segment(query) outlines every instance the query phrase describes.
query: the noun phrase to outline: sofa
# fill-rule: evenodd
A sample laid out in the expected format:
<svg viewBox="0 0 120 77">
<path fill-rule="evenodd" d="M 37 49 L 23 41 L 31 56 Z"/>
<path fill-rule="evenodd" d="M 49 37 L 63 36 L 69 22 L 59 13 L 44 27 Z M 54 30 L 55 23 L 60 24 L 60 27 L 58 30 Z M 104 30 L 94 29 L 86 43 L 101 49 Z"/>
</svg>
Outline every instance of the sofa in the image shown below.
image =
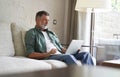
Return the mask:
<svg viewBox="0 0 120 77">
<path fill-rule="evenodd" d="M 0 75 L 3 74 L 19 73 L 26 72 L 30 72 L 40 70 L 49 70 L 59 68 L 63 68 L 68 66 L 63 62 L 55 60 L 40 60 L 32 59 L 25 57 L 25 46 L 24 41 L 25 33 L 29 28 L 25 26 L 14 24 L 16 23 L 12 23 L 11 25 L 8 23 L 0 23 Z M 77 62 L 79 63 L 80 66 L 81 64 L 81 62 Z"/>
</svg>

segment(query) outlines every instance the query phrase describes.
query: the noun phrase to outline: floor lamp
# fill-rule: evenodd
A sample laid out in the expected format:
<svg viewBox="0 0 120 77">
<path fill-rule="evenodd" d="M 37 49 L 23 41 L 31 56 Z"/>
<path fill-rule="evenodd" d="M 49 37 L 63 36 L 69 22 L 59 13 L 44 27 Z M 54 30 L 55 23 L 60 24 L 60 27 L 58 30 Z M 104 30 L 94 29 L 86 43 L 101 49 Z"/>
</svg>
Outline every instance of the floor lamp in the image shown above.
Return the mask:
<svg viewBox="0 0 120 77">
<path fill-rule="evenodd" d="M 90 31 L 90 51 L 91 55 L 93 55 L 93 51 L 94 41 L 94 33 L 95 19 L 95 10 L 97 9 L 101 10 L 99 9 L 110 9 L 111 5 L 111 0 L 77 0 L 75 10 L 82 12 L 86 12 L 88 8 L 89 9 L 91 10 L 91 18 Z"/>
</svg>

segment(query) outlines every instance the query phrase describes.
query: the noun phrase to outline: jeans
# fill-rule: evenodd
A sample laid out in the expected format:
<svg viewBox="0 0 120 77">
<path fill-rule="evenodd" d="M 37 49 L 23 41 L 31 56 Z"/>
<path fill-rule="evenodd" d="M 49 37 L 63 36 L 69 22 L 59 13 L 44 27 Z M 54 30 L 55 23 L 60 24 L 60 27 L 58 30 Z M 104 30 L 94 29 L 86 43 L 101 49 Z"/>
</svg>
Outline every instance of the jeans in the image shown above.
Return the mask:
<svg viewBox="0 0 120 77">
<path fill-rule="evenodd" d="M 87 52 L 79 52 L 81 53 L 73 54 L 73 56 L 78 60 L 80 60 L 82 64 L 90 65 L 94 65 L 92 58 L 92 56 Z"/>
<path fill-rule="evenodd" d="M 66 63 L 68 65 L 70 65 L 77 64 L 77 60 L 80 60 L 82 64 L 90 65 L 94 65 L 91 55 L 87 52 L 79 52 L 81 53 L 70 54 L 72 55 L 64 54 L 58 54 L 52 55 L 46 59 L 50 60 L 48 59 L 50 59 L 62 61 Z"/>
</svg>

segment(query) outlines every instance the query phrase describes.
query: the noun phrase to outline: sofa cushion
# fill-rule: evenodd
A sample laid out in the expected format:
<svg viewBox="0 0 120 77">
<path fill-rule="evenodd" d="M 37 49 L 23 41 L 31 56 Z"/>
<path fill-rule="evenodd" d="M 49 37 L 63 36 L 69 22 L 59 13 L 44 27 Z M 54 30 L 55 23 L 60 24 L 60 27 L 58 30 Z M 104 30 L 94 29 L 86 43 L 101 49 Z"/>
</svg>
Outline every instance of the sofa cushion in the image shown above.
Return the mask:
<svg viewBox="0 0 120 77">
<path fill-rule="evenodd" d="M 14 56 L 14 52 L 15 54 L 14 49 L 12 38 L 11 31 L 10 24 L 6 24 L 8 23 L 4 24 L 6 23 L 0 23 L 0 56 Z"/>
<path fill-rule="evenodd" d="M 53 69 L 58 68 L 68 67 L 66 66 L 68 65 L 64 63 L 64 62 L 56 60 L 43 60 L 46 62 L 50 64 L 51 64 Z"/>
<path fill-rule="evenodd" d="M 0 57 L 0 66 L 1 70 L 0 68 L 0 74 L 6 74 L 17 73 L 28 72 L 41 70 L 45 70 L 52 69 L 52 66 L 49 64 L 41 60 L 36 60 L 27 58 L 19 57 Z"/>
<path fill-rule="evenodd" d="M 22 36 L 21 31 L 24 29 L 23 26 L 18 25 L 20 26 L 16 25 L 16 23 L 12 23 L 11 25 L 12 33 L 13 41 L 15 49 L 15 55 L 18 56 L 25 56 L 25 48 L 22 40 Z"/>
</svg>

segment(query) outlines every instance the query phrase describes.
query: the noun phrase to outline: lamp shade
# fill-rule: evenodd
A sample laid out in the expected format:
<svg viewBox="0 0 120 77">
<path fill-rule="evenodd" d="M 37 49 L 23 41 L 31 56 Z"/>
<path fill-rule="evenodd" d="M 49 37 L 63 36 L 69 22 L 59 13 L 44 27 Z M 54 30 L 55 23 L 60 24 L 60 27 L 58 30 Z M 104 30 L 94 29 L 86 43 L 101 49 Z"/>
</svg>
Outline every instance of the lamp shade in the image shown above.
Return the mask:
<svg viewBox="0 0 120 77">
<path fill-rule="evenodd" d="M 75 10 L 79 11 L 83 11 L 87 9 L 88 8 L 101 9 L 110 9 L 111 7 L 111 0 L 77 0 L 77 1 L 76 5 Z"/>
</svg>

